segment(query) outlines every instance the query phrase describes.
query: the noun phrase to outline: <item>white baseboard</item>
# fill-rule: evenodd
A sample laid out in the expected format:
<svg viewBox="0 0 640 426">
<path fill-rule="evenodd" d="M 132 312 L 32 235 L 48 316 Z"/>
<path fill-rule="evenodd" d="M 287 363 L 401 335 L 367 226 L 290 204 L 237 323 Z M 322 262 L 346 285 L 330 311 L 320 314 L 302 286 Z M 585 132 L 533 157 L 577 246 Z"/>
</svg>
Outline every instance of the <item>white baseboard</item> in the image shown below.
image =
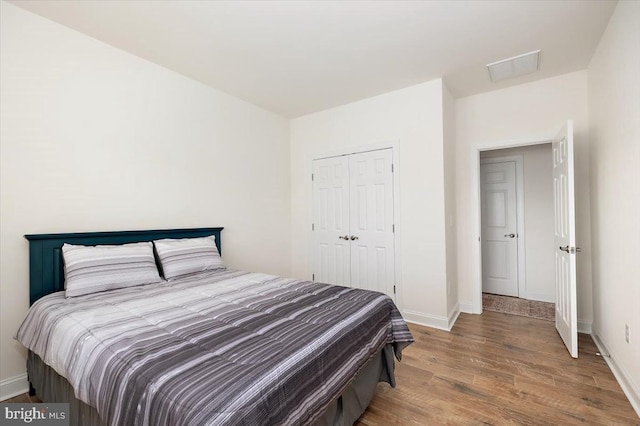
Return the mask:
<svg viewBox="0 0 640 426">
<path fill-rule="evenodd" d="M 449 324 L 449 318 L 442 316 L 438 316 L 421 313 L 408 310 L 403 310 L 402 315 L 406 321 L 411 323 L 443 330 L 450 331 Z"/>
<path fill-rule="evenodd" d="M 460 313 L 459 304 L 456 304 L 451 310 L 446 317 L 431 315 L 408 310 L 403 310 L 402 315 L 407 322 L 429 327 L 447 331 L 451 330 Z"/>
<path fill-rule="evenodd" d="M 595 343 L 603 357 L 632 406 L 638 415 L 640 417 L 640 389 L 633 382 L 623 366 L 618 363 L 615 358 L 602 340 L 596 335 L 592 333 L 592 337 Z"/>
<path fill-rule="evenodd" d="M 447 330 L 450 331 L 453 327 L 456 321 L 460 314 L 460 308 L 458 303 L 456 303 L 456 304 L 450 311 L 448 315 L 448 326 Z"/>
<path fill-rule="evenodd" d="M 475 312 L 474 307 L 472 302 L 460 302 L 458 306 L 459 306 L 459 310 L 461 313 L 476 314 L 479 312 Z"/>
<path fill-rule="evenodd" d="M 592 322 L 578 319 L 577 324 L 578 332 L 581 333 L 588 334 L 592 334 Z"/>
<path fill-rule="evenodd" d="M 29 388 L 27 374 L 26 372 L 17 376 L 11 377 L 0 381 L 0 401 L 6 400 L 22 394 L 28 392 Z"/>
</svg>

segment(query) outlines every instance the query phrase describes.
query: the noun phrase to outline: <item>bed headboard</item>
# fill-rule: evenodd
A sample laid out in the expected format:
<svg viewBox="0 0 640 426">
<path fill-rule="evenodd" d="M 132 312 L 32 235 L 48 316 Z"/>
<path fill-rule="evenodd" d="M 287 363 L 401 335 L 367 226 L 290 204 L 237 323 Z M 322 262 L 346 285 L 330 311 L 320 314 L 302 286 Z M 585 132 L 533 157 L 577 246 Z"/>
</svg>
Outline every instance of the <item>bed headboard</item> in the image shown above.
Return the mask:
<svg viewBox="0 0 640 426">
<path fill-rule="evenodd" d="M 166 238 L 191 238 L 215 235 L 218 250 L 222 255 L 221 246 L 221 235 L 222 227 L 210 228 L 175 229 L 107 232 L 45 234 L 36 234 L 24 235 L 29 243 L 30 305 L 40 298 L 51 293 L 64 290 L 64 271 L 61 247 L 65 243 L 83 245 L 110 245 L 149 241 Z"/>
</svg>

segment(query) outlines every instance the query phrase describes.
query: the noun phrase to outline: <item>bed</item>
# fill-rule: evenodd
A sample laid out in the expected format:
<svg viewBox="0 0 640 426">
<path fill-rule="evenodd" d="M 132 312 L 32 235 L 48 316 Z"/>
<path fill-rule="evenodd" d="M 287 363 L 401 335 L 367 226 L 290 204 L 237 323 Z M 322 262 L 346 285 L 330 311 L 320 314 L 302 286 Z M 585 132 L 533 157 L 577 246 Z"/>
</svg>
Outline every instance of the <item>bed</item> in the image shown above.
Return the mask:
<svg viewBox="0 0 640 426">
<path fill-rule="evenodd" d="M 223 425 L 351 425 L 364 412 L 381 380 L 395 387 L 394 358 L 400 360 L 402 349 L 414 340 L 391 299 L 379 293 L 269 275 L 219 268 L 152 283 L 66 298 L 62 248 L 64 244 L 98 246 L 214 236 L 217 252 L 222 253 L 221 228 L 184 229 L 67 234 L 26 235 L 30 245 L 30 310 L 16 337 L 29 349 L 27 367 L 31 388 L 44 402 L 70 402 L 72 424 L 93 425 L 198 425 L 202 424 Z"/>
</svg>

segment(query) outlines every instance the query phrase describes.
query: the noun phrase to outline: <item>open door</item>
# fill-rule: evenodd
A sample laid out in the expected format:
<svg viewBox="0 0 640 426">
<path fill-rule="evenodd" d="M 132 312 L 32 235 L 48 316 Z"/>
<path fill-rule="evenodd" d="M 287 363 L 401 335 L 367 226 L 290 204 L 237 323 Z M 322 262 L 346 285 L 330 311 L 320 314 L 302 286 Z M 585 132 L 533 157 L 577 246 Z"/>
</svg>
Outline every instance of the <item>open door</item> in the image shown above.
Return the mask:
<svg viewBox="0 0 640 426">
<path fill-rule="evenodd" d="M 555 265 L 556 299 L 555 324 L 558 331 L 572 357 L 578 358 L 577 331 L 577 302 L 576 279 L 576 253 L 581 250 L 575 246 L 575 212 L 574 179 L 573 128 L 573 123 L 570 119 L 554 139 L 552 144 L 553 154 L 553 166 L 555 233 Z"/>
</svg>

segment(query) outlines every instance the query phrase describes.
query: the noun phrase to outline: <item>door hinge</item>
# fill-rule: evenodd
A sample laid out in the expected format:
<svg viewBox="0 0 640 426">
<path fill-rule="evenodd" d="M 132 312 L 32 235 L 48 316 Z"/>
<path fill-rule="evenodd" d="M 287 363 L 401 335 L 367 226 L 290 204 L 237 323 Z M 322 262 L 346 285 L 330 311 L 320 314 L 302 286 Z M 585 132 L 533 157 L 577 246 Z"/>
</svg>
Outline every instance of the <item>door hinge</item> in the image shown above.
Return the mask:
<svg viewBox="0 0 640 426">
<path fill-rule="evenodd" d="M 394 170 L 394 166 L 392 162 L 391 167 L 391 171 L 393 174 Z"/>
<path fill-rule="evenodd" d="M 316 230 L 315 229 L 314 224 L 312 224 L 312 231 Z"/>
<path fill-rule="evenodd" d="M 394 283 L 393 289 L 393 293 L 396 294 L 396 286 Z"/>
<path fill-rule="evenodd" d="M 312 173 L 311 177 L 312 175 L 312 181 L 314 181 L 314 174 Z"/>
<path fill-rule="evenodd" d="M 312 274 L 312 281 L 315 281 L 315 274 Z"/>
<path fill-rule="evenodd" d="M 392 232 L 395 233 L 395 224 L 392 224 Z"/>
</svg>

